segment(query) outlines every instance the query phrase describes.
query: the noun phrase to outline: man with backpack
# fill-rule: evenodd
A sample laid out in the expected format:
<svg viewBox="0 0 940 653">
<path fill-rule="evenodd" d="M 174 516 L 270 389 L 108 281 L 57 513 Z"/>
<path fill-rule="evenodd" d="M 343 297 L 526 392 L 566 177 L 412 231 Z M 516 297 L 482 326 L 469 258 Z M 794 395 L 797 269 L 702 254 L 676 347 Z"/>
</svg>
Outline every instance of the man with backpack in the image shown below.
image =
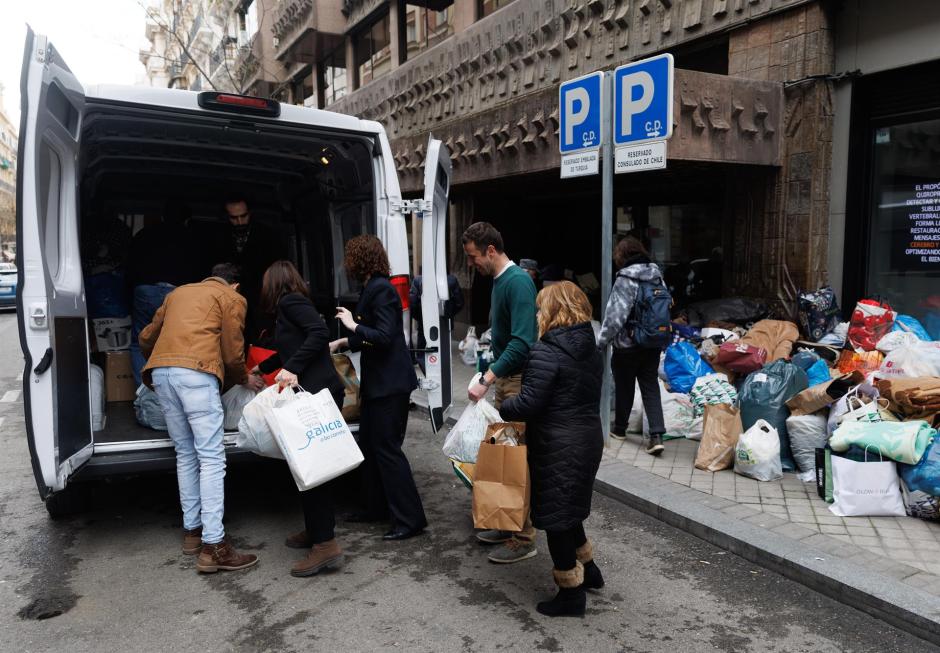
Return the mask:
<svg viewBox="0 0 940 653">
<path fill-rule="evenodd" d="M 670 311 L 672 299 L 664 283 L 659 267 L 650 260 L 648 252 L 639 240 L 629 235 L 617 244 L 614 255 L 615 263 L 619 269 L 607 306 L 598 341 L 599 349 L 604 350 L 609 345 L 614 346 L 611 364 L 615 382 L 615 418 L 610 435 L 613 439 L 624 440 L 629 417 L 633 404 L 636 384 L 639 383 L 643 406 L 649 425 L 649 433 L 644 439 L 646 453 L 656 456 L 664 450 L 662 439 L 665 430 L 659 386 L 658 373 L 661 351 L 671 343 Z"/>
</svg>

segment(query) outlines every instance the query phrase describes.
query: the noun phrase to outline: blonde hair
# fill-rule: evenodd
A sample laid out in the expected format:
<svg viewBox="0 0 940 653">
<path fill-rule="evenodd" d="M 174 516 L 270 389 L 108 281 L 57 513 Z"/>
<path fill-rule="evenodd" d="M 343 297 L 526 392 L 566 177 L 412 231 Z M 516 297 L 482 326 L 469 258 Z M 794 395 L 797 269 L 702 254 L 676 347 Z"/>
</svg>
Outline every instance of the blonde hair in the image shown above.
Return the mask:
<svg viewBox="0 0 940 653">
<path fill-rule="evenodd" d="M 580 288 L 570 281 L 563 281 L 546 287 L 538 293 L 536 300 L 538 311 L 537 319 L 540 338 L 550 330 L 554 328 L 570 326 L 591 320 L 593 311 L 590 302 L 585 294 Z"/>
</svg>

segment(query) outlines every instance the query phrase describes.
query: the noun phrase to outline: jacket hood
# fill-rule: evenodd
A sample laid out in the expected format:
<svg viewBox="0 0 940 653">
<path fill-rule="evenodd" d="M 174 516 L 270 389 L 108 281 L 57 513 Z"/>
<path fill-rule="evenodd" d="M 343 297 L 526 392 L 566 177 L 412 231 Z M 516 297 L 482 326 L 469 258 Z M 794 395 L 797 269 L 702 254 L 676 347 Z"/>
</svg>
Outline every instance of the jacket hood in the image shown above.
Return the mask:
<svg viewBox="0 0 940 653">
<path fill-rule="evenodd" d="M 617 277 L 625 277 L 637 281 L 658 282 L 662 281 L 662 274 L 659 268 L 655 263 L 648 262 L 646 263 L 636 263 L 623 268 L 617 273 Z"/>
<path fill-rule="evenodd" d="M 560 349 L 567 355 L 577 361 L 583 361 L 594 355 L 597 350 L 594 330 L 589 321 L 574 325 L 552 329 L 542 337 L 544 341 Z"/>
</svg>

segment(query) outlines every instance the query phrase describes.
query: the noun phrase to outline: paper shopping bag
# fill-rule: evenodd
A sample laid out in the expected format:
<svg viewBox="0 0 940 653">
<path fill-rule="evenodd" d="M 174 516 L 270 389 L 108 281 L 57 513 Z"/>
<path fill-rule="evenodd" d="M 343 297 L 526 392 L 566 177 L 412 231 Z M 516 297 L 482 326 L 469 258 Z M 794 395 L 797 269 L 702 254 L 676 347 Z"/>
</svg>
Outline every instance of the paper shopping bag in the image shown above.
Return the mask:
<svg viewBox="0 0 940 653">
<path fill-rule="evenodd" d="M 484 441 L 480 447 L 473 475 L 472 513 L 475 527 L 481 529 L 495 529 L 517 532 L 522 530 L 529 512 L 530 484 L 527 456 L 527 447 L 523 445 L 515 446 L 494 444 Z"/>
<path fill-rule="evenodd" d="M 272 432 L 292 472 L 299 490 L 306 490 L 321 485 L 359 466 L 363 460 L 363 456 L 329 390 L 325 389 L 313 395 L 303 391 L 296 393 L 289 389 L 278 394 L 279 399 L 264 413 Z"/>
<path fill-rule="evenodd" d="M 343 418 L 348 421 L 357 421 L 360 417 L 361 408 L 360 383 L 352 360 L 346 354 L 336 353 L 332 355 L 334 366 L 344 385 L 344 401 L 342 409 Z"/>
<path fill-rule="evenodd" d="M 727 404 L 705 405 L 704 416 L 704 431 L 695 459 L 695 467 L 706 471 L 715 472 L 733 467 L 735 447 L 739 437 L 743 432 L 742 422 L 739 410 Z"/>
<path fill-rule="evenodd" d="M 831 467 L 833 482 L 833 502 L 828 509 L 837 516 L 906 516 L 900 489 L 900 481 L 895 463 L 891 460 L 860 462 L 837 456 L 831 456 Z"/>
</svg>

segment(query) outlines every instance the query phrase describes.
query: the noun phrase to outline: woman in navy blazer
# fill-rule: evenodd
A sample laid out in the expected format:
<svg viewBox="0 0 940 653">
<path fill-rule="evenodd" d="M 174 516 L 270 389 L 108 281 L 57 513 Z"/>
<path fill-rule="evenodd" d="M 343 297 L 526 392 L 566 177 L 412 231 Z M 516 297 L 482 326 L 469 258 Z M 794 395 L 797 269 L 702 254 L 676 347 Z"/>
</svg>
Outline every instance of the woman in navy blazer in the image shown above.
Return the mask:
<svg viewBox="0 0 940 653">
<path fill-rule="evenodd" d="M 352 521 L 379 521 L 389 514 L 392 528 L 382 538 L 388 540 L 402 540 L 420 534 L 428 525 L 409 462 L 402 450 L 407 424 L 411 392 L 417 387 L 417 377 L 405 342 L 401 300 L 389 279 L 390 270 L 387 255 L 381 243 L 375 236 L 363 235 L 352 239 L 346 244 L 344 265 L 348 273 L 358 279 L 364 286 L 354 314 L 339 306 L 336 316 L 350 332 L 349 336 L 331 343 L 331 351 L 347 346 L 353 351 L 361 351 L 361 415 L 359 441 L 365 459 L 362 466 L 365 513 L 350 516 Z"/>
</svg>

